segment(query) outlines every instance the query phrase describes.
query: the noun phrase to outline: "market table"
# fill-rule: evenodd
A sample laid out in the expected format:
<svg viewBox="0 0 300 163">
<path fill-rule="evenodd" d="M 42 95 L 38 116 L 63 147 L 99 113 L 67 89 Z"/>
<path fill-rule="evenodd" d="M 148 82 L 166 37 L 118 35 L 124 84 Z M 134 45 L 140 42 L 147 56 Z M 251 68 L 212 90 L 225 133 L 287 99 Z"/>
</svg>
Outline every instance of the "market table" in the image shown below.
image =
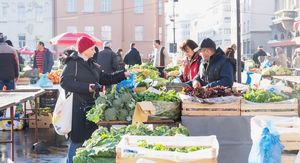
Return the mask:
<svg viewBox="0 0 300 163">
<path fill-rule="evenodd" d="M 300 76 L 273 76 L 273 79 L 277 79 L 288 82 L 295 84 L 300 84 Z"/>
<path fill-rule="evenodd" d="M 45 91 L 41 89 L 29 89 L 28 90 L 24 90 L 4 91 L 0 91 L 0 111 L 7 110 L 5 109 L 10 108 L 10 117 L 8 118 L 1 118 L 0 120 L 10 120 L 11 122 L 11 137 L 9 141 L 0 141 L 0 143 L 7 143 L 11 144 L 11 160 L 13 163 L 14 159 L 14 134 L 13 121 L 16 120 L 25 120 L 29 118 L 21 118 L 15 119 L 14 114 L 14 106 L 20 103 L 24 103 L 24 111 L 26 115 L 26 101 L 31 100 L 35 100 L 37 105 L 37 98 L 45 93 Z M 35 105 L 35 116 L 36 126 L 37 124 L 37 111 L 38 107 L 39 106 Z M 35 128 L 35 139 L 37 142 L 38 138 L 38 134 L 37 125 Z"/>
<path fill-rule="evenodd" d="M 218 159 L 218 163 L 248 163 L 248 158 L 252 144 L 250 133 L 251 133 L 250 128 L 250 121 L 252 117 L 248 116 L 241 116 L 243 117 L 237 116 L 182 116 L 181 118 L 183 126 L 187 127 L 191 136 L 203 136 L 216 135 L 220 146 L 219 151 Z"/>
</svg>

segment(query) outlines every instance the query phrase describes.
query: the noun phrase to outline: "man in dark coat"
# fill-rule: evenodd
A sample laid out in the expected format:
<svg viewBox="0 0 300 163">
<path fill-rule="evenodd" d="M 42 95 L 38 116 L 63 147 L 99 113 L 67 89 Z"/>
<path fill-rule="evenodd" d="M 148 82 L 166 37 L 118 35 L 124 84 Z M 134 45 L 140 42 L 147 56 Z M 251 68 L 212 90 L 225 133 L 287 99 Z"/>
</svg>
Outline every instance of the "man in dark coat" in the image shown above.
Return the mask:
<svg viewBox="0 0 300 163">
<path fill-rule="evenodd" d="M 204 87 L 202 86 L 211 87 L 220 86 L 231 87 L 233 84 L 233 66 L 229 59 L 227 58 L 221 48 L 216 49 L 216 45 L 211 39 L 207 38 L 202 41 L 202 42 L 199 49 L 196 49 L 196 51 L 199 50 L 202 57 L 201 63 L 199 69 L 198 75 L 195 78 L 193 82 L 193 87 L 195 88 Z"/>
<path fill-rule="evenodd" d="M 43 74 L 51 72 L 52 67 L 54 64 L 53 55 L 49 49 L 45 48 L 45 46 L 43 42 L 39 41 L 37 44 L 37 49 L 34 54 L 33 66 L 34 68 L 38 68 L 40 73 L 44 73 Z"/>
<path fill-rule="evenodd" d="M 100 68 L 103 72 L 108 73 L 112 73 L 116 71 L 117 71 L 118 67 L 117 55 L 112 51 L 111 46 L 111 42 L 107 41 L 108 42 L 104 42 L 104 50 L 100 51 L 97 55 L 97 63 L 101 66 Z"/>
<path fill-rule="evenodd" d="M 129 51 L 126 55 L 124 59 L 124 63 L 128 65 L 132 66 L 136 64 L 140 65 L 142 64 L 141 59 L 141 58 L 139 51 L 135 48 L 135 43 L 131 43 L 130 46 L 131 49 Z"/>
<path fill-rule="evenodd" d="M 263 46 L 259 46 L 257 49 L 257 53 L 256 51 L 253 55 L 253 60 L 258 68 L 259 66 L 260 68 L 260 64 L 259 57 L 263 57 L 267 56 L 266 52 L 263 50 Z"/>
<path fill-rule="evenodd" d="M 99 95 L 99 90 L 95 88 L 95 83 L 98 82 L 101 84 L 115 84 L 125 79 L 131 74 L 128 72 L 124 72 L 124 71 L 111 75 L 104 73 L 100 71 L 99 66 L 92 58 L 95 52 L 95 42 L 86 37 L 81 37 L 77 42 L 77 51 L 70 55 L 66 60 L 66 65 L 64 69 L 62 74 L 60 83 L 62 88 L 67 92 L 73 92 L 72 120 L 72 129 L 70 135 L 71 143 L 69 147 L 68 154 L 68 158 L 67 162 L 72 163 L 72 159 L 75 154 L 76 149 L 82 145 L 84 141 L 90 138 L 91 134 L 97 129 L 97 125 L 93 123 L 86 120 L 86 112 L 95 104 L 95 100 Z"/>
<path fill-rule="evenodd" d="M 17 54 L 17 51 L 10 46 L 5 42 L 5 38 L 3 34 L 4 33 L 0 33 L 0 90 L 2 90 L 5 85 L 6 87 L 6 89 L 9 90 L 14 90 L 15 88 L 15 82 L 18 78 L 19 74 L 19 66 Z"/>
</svg>

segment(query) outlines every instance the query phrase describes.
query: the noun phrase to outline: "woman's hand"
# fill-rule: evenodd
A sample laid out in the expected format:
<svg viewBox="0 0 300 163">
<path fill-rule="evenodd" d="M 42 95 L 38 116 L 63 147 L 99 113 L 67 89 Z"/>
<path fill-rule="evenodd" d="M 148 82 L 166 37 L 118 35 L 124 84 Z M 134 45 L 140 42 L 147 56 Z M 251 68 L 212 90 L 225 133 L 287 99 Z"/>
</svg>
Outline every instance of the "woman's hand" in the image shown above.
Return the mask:
<svg viewBox="0 0 300 163">
<path fill-rule="evenodd" d="M 93 91 L 94 93 L 96 88 L 95 84 L 89 84 L 89 92 L 93 93 Z"/>
<path fill-rule="evenodd" d="M 125 71 L 124 74 L 126 78 L 130 77 L 130 72 L 129 71 Z"/>
<path fill-rule="evenodd" d="M 199 81 L 194 80 L 193 83 L 193 88 L 201 88 L 201 85 Z"/>
</svg>

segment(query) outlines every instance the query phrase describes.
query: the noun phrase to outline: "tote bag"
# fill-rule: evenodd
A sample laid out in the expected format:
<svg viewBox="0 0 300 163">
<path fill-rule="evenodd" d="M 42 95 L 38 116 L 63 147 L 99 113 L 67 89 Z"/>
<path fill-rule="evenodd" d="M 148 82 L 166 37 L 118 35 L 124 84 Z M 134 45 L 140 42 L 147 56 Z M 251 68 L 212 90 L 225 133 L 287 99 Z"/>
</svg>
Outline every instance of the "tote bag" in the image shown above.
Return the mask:
<svg viewBox="0 0 300 163">
<path fill-rule="evenodd" d="M 57 101 L 55 107 L 53 114 L 52 123 L 57 134 L 62 135 L 66 135 L 71 132 L 72 124 L 72 116 L 73 98 L 73 93 L 71 92 L 69 92 L 66 94 L 65 90 L 61 88 L 59 91 L 59 96 Z M 76 63 L 75 80 L 76 82 L 77 70 L 77 62 Z"/>
</svg>

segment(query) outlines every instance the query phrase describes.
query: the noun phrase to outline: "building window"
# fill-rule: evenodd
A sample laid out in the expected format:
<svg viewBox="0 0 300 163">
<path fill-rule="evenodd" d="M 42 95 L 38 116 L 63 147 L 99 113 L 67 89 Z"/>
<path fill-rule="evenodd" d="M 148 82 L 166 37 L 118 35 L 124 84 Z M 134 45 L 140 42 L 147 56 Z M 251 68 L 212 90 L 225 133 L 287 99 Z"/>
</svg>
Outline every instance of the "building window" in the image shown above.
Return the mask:
<svg viewBox="0 0 300 163">
<path fill-rule="evenodd" d="M 227 23 L 231 23 L 231 17 L 224 17 L 224 22 Z"/>
<path fill-rule="evenodd" d="M 164 40 L 162 38 L 163 34 L 162 27 L 159 27 L 159 40 Z"/>
<path fill-rule="evenodd" d="M 282 32 L 281 36 L 281 40 L 284 40 L 284 34 Z"/>
<path fill-rule="evenodd" d="M 111 12 L 112 10 L 112 0 L 101 0 L 101 12 Z"/>
<path fill-rule="evenodd" d="M 231 29 L 229 28 L 225 28 L 224 30 L 224 34 L 231 34 Z"/>
<path fill-rule="evenodd" d="M 248 54 L 252 53 L 250 51 L 250 42 L 251 41 L 247 40 L 247 54 Z"/>
<path fill-rule="evenodd" d="M 224 5 L 224 11 L 227 12 L 231 12 L 231 6 L 229 5 Z"/>
<path fill-rule="evenodd" d="M 159 0 L 158 3 L 158 15 L 163 15 L 163 2 L 164 4 L 163 0 Z"/>
<path fill-rule="evenodd" d="M 75 26 L 67 26 L 67 32 L 77 32 L 77 27 Z"/>
<path fill-rule="evenodd" d="M 274 40 L 278 40 L 278 38 L 277 34 L 275 34 L 274 39 Z"/>
<path fill-rule="evenodd" d="M 295 36 L 298 37 L 300 36 L 300 32 L 298 31 L 297 31 Z"/>
<path fill-rule="evenodd" d="M 242 25 L 243 31 L 243 33 L 246 33 L 246 22 L 243 22 L 243 27 Z"/>
<path fill-rule="evenodd" d="M 7 22 L 7 18 L 8 8 L 8 4 L 6 3 L 2 3 L 0 13 L 0 22 Z"/>
<path fill-rule="evenodd" d="M 25 16 L 25 6 L 23 5 L 19 5 L 18 8 L 18 12 L 17 10 L 18 16 L 18 22 L 24 22 L 25 18 L 24 20 Z"/>
<path fill-rule="evenodd" d="M 246 54 L 246 43 L 247 42 L 243 41 L 243 54 Z"/>
<path fill-rule="evenodd" d="M 111 40 L 111 35 L 112 33 L 111 26 L 105 25 L 107 26 L 102 26 L 101 29 L 101 39 L 105 41 L 107 41 Z"/>
<path fill-rule="evenodd" d="M 26 45 L 26 41 L 25 34 L 19 34 L 18 37 L 19 47 L 21 48 L 25 46 Z"/>
<path fill-rule="evenodd" d="M 144 30 L 144 26 L 136 26 L 135 29 L 135 41 L 143 41 Z"/>
<path fill-rule="evenodd" d="M 36 16 L 35 14 L 36 18 L 37 23 L 38 22 L 42 22 L 43 20 L 43 8 L 40 6 L 35 8 L 35 12 Z"/>
<path fill-rule="evenodd" d="M 134 12 L 137 13 L 143 13 L 144 11 L 144 0 L 134 0 Z"/>
<path fill-rule="evenodd" d="M 250 22 L 251 21 L 247 20 L 247 32 L 250 32 Z"/>
<path fill-rule="evenodd" d="M 93 12 L 94 10 L 94 0 L 84 0 L 84 12 Z"/>
<path fill-rule="evenodd" d="M 84 28 L 84 32 L 91 35 L 94 35 L 94 27 L 92 26 L 85 26 Z"/>
<path fill-rule="evenodd" d="M 77 5 L 77 0 L 68 0 L 67 3 L 67 12 L 76 12 L 76 5 L 77 7 L 76 3 Z"/>
</svg>

